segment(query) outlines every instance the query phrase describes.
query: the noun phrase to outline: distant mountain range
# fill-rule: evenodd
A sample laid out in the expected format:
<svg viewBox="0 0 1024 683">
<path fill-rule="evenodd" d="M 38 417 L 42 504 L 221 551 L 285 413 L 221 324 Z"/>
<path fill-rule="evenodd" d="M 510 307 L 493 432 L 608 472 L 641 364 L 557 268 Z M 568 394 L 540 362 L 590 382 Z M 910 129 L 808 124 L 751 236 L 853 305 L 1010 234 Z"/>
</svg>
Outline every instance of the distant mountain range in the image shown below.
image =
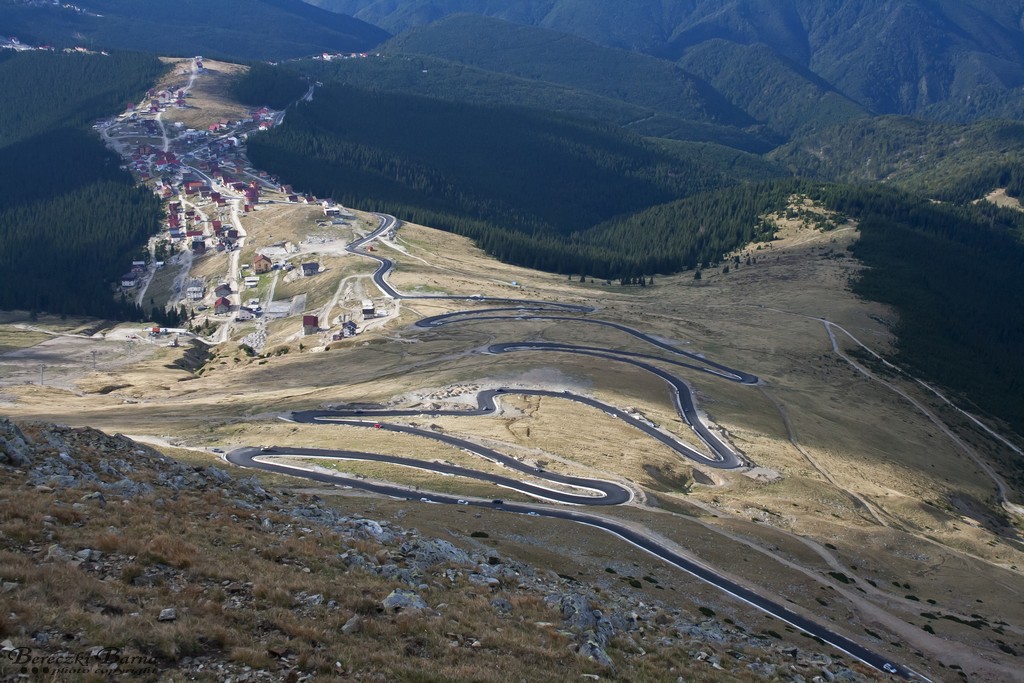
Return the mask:
<svg viewBox="0 0 1024 683">
<path fill-rule="evenodd" d="M 633 0 L 629 3 L 570 0 L 523 0 L 513 3 L 477 0 L 306 0 L 314 5 L 351 15 L 396 34 L 464 12 L 575 35 L 601 45 L 649 54 L 679 63 L 707 79 L 737 106 L 758 101 L 765 89 L 784 95 L 790 92 L 812 117 L 821 107 L 842 117 L 858 113 L 922 115 L 947 120 L 972 120 L 992 116 L 1021 116 L 1024 112 L 1024 6 L 1022 0 L 776 0 Z M 763 116 L 781 130 L 801 127 L 787 116 Z M 463 40 L 485 52 L 490 46 L 468 34 Z M 735 70 L 753 64 L 756 70 Z"/>
<path fill-rule="evenodd" d="M 234 60 L 276 60 L 310 55 L 324 51 L 361 52 L 376 46 L 389 37 L 387 32 L 358 20 L 314 7 L 299 0 L 85 0 L 63 5 L 25 0 L 0 0 L 0 35 L 17 36 L 23 43 L 61 47 L 81 46 L 102 49 L 121 49 L 175 56 L 205 55 Z"/>
</svg>

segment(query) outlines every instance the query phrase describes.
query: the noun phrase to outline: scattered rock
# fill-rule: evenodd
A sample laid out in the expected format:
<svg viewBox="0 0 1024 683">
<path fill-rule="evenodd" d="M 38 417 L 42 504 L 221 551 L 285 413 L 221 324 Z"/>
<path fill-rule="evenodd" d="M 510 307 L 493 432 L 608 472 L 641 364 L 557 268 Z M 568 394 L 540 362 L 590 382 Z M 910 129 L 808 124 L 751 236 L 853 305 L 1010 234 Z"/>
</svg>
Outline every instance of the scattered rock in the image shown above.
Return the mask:
<svg viewBox="0 0 1024 683">
<path fill-rule="evenodd" d="M 495 588 L 499 587 L 501 582 L 496 578 L 484 576 L 480 574 L 472 573 L 467 577 L 470 583 Z"/>
<path fill-rule="evenodd" d="M 416 593 L 410 590 L 396 589 L 382 601 L 382 606 L 385 611 L 393 613 L 421 610 L 425 610 L 429 608 L 428 604 Z"/>
<path fill-rule="evenodd" d="M 64 548 L 58 544 L 54 544 L 48 547 L 47 552 L 44 558 L 44 562 L 62 562 L 70 560 L 70 556 Z"/>
<path fill-rule="evenodd" d="M 300 604 L 308 606 L 318 606 L 324 603 L 325 599 L 323 594 L 314 594 L 310 595 L 303 591 L 296 596 L 296 601 Z"/>
<path fill-rule="evenodd" d="M 500 612 L 505 613 L 509 613 L 512 611 L 513 607 L 510 601 L 504 598 L 496 598 L 490 603 L 493 608 Z"/>
<path fill-rule="evenodd" d="M 362 618 L 358 615 L 354 615 L 343 625 L 341 630 L 344 635 L 351 635 L 360 631 L 362 627 Z"/>
<path fill-rule="evenodd" d="M 380 542 L 388 543 L 394 540 L 394 535 L 386 531 L 380 523 L 374 520 L 366 519 L 362 519 L 354 522 L 354 526 L 357 531 Z"/>
<path fill-rule="evenodd" d="M 54 515 L 43 516 L 39 539 L 27 547 L 37 562 L 67 562 L 104 581 L 128 581 L 138 587 L 159 587 L 159 595 L 173 595 L 195 582 L 188 571 L 162 564 L 148 564 L 114 551 L 105 554 L 88 547 L 72 553 L 53 540 L 72 543 L 69 532 L 100 516 L 95 506 L 144 496 L 155 510 L 168 509 L 193 492 L 220 498 L 225 506 L 204 513 L 203 517 L 255 530 L 270 546 L 286 545 L 290 538 L 313 539 L 328 550 L 323 559 L 339 568 L 371 574 L 399 586 L 379 603 L 384 613 L 438 616 L 449 606 L 442 602 L 432 609 L 421 595 L 444 597 L 444 590 L 462 591 L 486 601 L 507 626 L 515 612 L 513 602 L 525 591 L 534 599 L 541 594 L 552 611 L 546 618 L 558 623 L 534 622 L 549 636 L 565 637 L 579 656 L 615 673 L 615 661 L 628 662 L 653 650 L 690 651 L 690 658 L 709 676 L 713 667 L 724 671 L 722 675 L 801 683 L 815 674 L 824 683 L 860 681 L 857 674 L 823 655 L 809 655 L 727 625 L 712 616 L 693 624 L 679 610 L 641 597 L 627 589 L 598 591 L 580 582 L 503 557 L 482 541 L 466 540 L 474 550 L 466 551 L 448 541 L 421 537 L 416 530 L 399 528 L 394 521 L 375 520 L 337 510 L 315 496 L 265 490 L 255 478 L 239 480 L 218 467 L 195 467 L 172 460 L 120 437 L 110 437 L 94 430 L 33 426 L 31 443 L 0 417 L 0 466 L 12 465 L 11 444 L 19 449 L 25 471 L 10 473 L 25 479 L 21 489 L 53 506 Z M 216 654 L 198 654 L 177 660 L 183 679 L 208 678 L 236 683 L 278 680 L 309 681 L 314 674 L 297 669 L 298 657 L 268 640 L 262 644 L 275 662 L 271 670 L 252 669 L 238 662 L 218 661 Z M 240 576 L 209 582 L 225 610 L 251 609 L 256 602 L 253 585 Z M 323 593 L 293 593 L 292 613 L 307 619 L 328 610 L 352 609 L 356 606 L 329 600 Z M 109 616 L 143 620 L 146 615 L 126 610 L 140 608 L 97 602 L 86 609 Z M 42 630 L 24 636 L 40 647 L 57 648 L 72 634 Z M 339 630 L 345 637 L 366 631 L 369 618 L 353 613 Z M 481 640 L 462 631 L 449 639 L 454 648 L 483 648 Z M 308 558 L 283 556 L 279 561 L 297 573 L 311 571 Z M 27 593 L 23 583 L 0 581 L 0 594 Z M 175 622 L 175 608 L 160 609 L 157 622 Z M 338 662 L 335 673 L 346 674 L 346 665 Z M 585 674 L 583 679 L 600 680 L 598 674 Z M 669 681 L 678 673 L 682 668 L 665 674 Z"/>
<path fill-rule="evenodd" d="M 589 601 L 586 596 L 573 592 L 568 592 L 563 594 L 548 596 L 544 601 L 560 609 L 563 619 L 567 625 L 580 631 L 585 631 L 594 627 L 597 623 L 597 619 L 590 608 Z"/>
<path fill-rule="evenodd" d="M 225 471 L 215 466 L 210 466 L 205 469 L 205 472 L 209 478 L 211 478 L 220 483 L 227 483 L 232 481 L 232 477 Z"/>
<path fill-rule="evenodd" d="M 7 465 L 20 468 L 30 466 L 32 461 L 29 455 L 29 447 L 25 436 L 18 427 L 5 418 L 0 418 L 0 465 Z"/>
<path fill-rule="evenodd" d="M 464 565 L 473 564 L 470 555 L 448 541 L 441 539 L 426 539 L 418 538 L 401 544 L 399 550 L 406 557 L 408 565 L 422 570 L 440 564 L 459 564 Z"/>
<path fill-rule="evenodd" d="M 94 492 L 84 495 L 81 498 L 82 501 L 96 501 L 101 508 L 106 506 L 106 500 L 102 494 L 102 493 L 98 491 L 94 491 Z"/>
<path fill-rule="evenodd" d="M 609 667 L 613 666 L 613 662 L 604 649 L 591 632 L 586 635 L 577 650 L 578 654 L 603 666 Z"/>
</svg>

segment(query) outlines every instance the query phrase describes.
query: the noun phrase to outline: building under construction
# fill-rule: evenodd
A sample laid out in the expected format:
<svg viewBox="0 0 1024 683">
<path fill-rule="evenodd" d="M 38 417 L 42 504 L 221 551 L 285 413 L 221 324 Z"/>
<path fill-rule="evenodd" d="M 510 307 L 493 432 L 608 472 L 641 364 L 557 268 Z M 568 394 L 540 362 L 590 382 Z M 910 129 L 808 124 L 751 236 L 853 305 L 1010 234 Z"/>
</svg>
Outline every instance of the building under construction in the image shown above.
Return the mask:
<svg viewBox="0 0 1024 683">
<path fill-rule="evenodd" d="M 362 314 L 364 319 L 368 319 L 376 317 L 376 309 L 374 304 L 372 300 L 368 299 L 362 301 Z"/>
</svg>

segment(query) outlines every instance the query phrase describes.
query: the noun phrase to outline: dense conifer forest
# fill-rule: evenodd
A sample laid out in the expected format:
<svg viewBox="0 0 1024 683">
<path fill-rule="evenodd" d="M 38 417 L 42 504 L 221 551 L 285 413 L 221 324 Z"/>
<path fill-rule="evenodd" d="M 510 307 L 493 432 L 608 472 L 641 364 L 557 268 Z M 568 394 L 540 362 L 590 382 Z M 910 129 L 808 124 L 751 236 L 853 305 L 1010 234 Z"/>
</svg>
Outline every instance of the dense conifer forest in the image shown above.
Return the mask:
<svg viewBox="0 0 1024 683">
<path fill-rule="evenodd" d="M 231 95 L 240 103 L 255 107 L 268 106 L 277 109 L 284 109 L 302 96 L 309 87 L 297 71 L 281 66 L 274 67 L 262 62 L 253 63 L 244 76 L 235 80 L 232 86 Z"/>
<path fill-rule="evenodd" d="M 391 42 L 382 58 L 329 62 L 302 61 L 282 68 L 256 63 L 232 92 L 241 103 L 284 108 L 299 99 L 311 81 L 321 80 L 313 101 L 292 106 L 283 126 L 249 140 L 252 163 L 302 190 L 472 237 L 484 250 L 507 262 L 564 274 L 638 283 L 659 275 L 711 267 L 739 245 L 772 239 L 772 225 L 762 217 L 785 207 L 794 194 L 806 194 L 861 223 L 855 254 L 868 266 L 853 285 L 857 294 L 892 305 L 899 314 L 897 361 L 960 392 L 983 409 L 1024 428 L 1024 363 L 1013 345 L 1024 336 L 1024 304 L 1018 291 L 1024 270 L 1024 217 L 974 201 L 997 188 L 1024 198 L 1024 134 L 1018 122 L 984 120 L 964 124 L 873 114 L 885 109 L 873 101 L 846 98 L 831 83 L 764 47 L 709 41 L 679 57 L 677 65 L 526 30 L 461 19 Z M 109 283 L 123 271 L 126 259 L 155 228 L 159 206 L 150 193 L 136 188 L 87 125 L 116 111 L 154 80 L 162 68 L 156 58 L 134 55 L 89 56 L 38 54 L 0 56 L 0 89 L 25 94 L 0 112 L 0 264 L 6 277 L 0 307 L 133 318 L 143 313 L 115 296 Z M 509 50 L 524 45 L 513 63 L 496 62 L 481 44 L 453 44 L 453 30 L 466 23 L 484 27 Z M 668 74 L 682 85 L 683 98 L 662 96 L 657 84 Z M 1014 112 L 1012 100 L 979 102 L 980 110 Z M 601 63 L 615 78 L 593 79 L 595 63 Z M 944 102 L 922 102 L 910 108 L 934 112 Z M 750 155 L 786 140 L 790 142 L 765 156 Z M 414 46 L 421 54 L 402 54 L 402 47 Z"/>
<path fill-rule="evenodd" d="M 297 0 L 78 0 L 74 3 L 25 2 L 0 0 L 0 24 L 3 35 L 16 35 L 25 43 L 38 45 L 49 44 L 59 48 L 81 46 L 98 49 L 150 52 L 159 55 L 189 57 L 197 54 L 231 61 L 276 60 L 314 54 L 324 51 L 362 51 L 370 49 L 389 37 L 387 32 L 353 18 L 323 11 Z"/>
<path fill-rule="evenodd" d="M 888 116 L 844 122 L 798 139 L 772 152 L 769 156 L 794 172 L 809 177 L 848 182 L 883 181 L 928 197 L 960 203 L 976 200 L 997 188 L 1007 188 L 1011 196 L 1020 196 L 1020 177 L 1024 168 L 1024 122 L 1004 120 L 988 120 L 970 124 L 945 124 L 912 117 Z"/>
<path fill-rule="evenodd" d="M 940 204 L 880 186 L 835 185 L 808 189 L 809 193 L 835 210 L 860 220 L 860 239 L 854 244 L 854 255 L 868 266 L 854 285 L 855 293 L 893 306 L 900 316 L 894 331 L 898 339 L 897 361 L 959 393 L 982 409 L 1007 421 L 1018 431 L 1024 429 L 1024 358 L 1019 350 L 1024 334 L 1024 242 L 1024 213 L 985 203 L 962 205 Z"/>
<path fill-rule="evenodd" d="M 119 167 L 121 160 L 86 126 L 96 119 L 120 111 L 124 104 L 144 92 L 164 69 L 156 57 L 132 54 L 93 55 L 38 53 L 22 53 L 0 61 L 0 90 L 19 93 L 0 109 L 0 261 L 0 308 L 142 320 L 143 311 L 116 296 L 112 285 L 129 266 L 131 257 L 158 227 L 161 204 L 146 188 L 136 187 L 130 175 Z"/>
<path fill-rule="evenodd" d="M 692 262 L 692 245 L 654 257 L 640 238 L 625 248 L 609 251 L 610 240 L 592 240 L 592 228 L 617 217 L 644 211 L 653 206 L 769 174 L 765 166 L 733 153 L 729 159 L 711 153 L 702 159 L 701 148 L 653 144 L 613 127 L 514 107 L 471 106 L 432 99 L 334 85 L 318 89 L 313 101 L 293 107 L 283 126 L 250 141 L 249 154 L 255 164 L 287 179 L 299 188 L 346 202 L 393 211 L 402 217 L 472 236 L 484 249 L 510 262 L 557 272 L 616 277 L 637 272 L 671 272 Z M 719 239 L 717 223 L 708 222 L 709 245 L 698 250 L 702 257 L 735 238 Z M 680 239 L 690 241 L 682 229 L 677 232 Z"/>
</svg>

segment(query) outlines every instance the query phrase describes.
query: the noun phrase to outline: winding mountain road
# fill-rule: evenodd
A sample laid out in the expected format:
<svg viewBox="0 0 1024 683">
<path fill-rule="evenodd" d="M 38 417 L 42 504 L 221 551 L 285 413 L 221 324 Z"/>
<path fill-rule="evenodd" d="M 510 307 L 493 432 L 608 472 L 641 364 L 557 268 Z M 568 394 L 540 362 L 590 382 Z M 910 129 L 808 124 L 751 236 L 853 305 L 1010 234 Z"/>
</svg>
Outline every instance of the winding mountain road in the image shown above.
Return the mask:
<svg viewBox="0 0 1024 683">
<path fill-rule="evenodd" d="M 602 325 L 613 328 L 673 354 L 687 358 L 686 362 L 643 353 L 549 342 L 514 342 L 489 345 L 485 353 L 539 352 L 576 354 L 632 365 L 657 376 L 669 385 L 678 413 L 709 449 L 707 455 L 647 422 L 596 399 L 567 392 L 503 388 L 485 390 L 477 393 L 477 407 L 463 410 L 381 409 L 350 408 L 293 412 L 287 419 L 296 423 L 345 425 L 408 434 L 428 438 L 466 451 L 514 471 L 585 493 L 570 493 L 505 476 L 437 462 L 354 451 L 277 446 L 236 448 L 224 457 L 234 465 L 336 485 L 342 482 L 352 487 L 402 499 L 472 506 L 571 521 L 603 530 L 842 651 L 880 671 L 910 680 L 930 680 L 907 668 L 726 577 L 690 557 L 686 557 L 647 534 L 624 523 L 572 509 L 559 509 L 527 503 L 459 499 L 445 494 L 422 494 L 400 486 L 348 478 L 269 460 L 282 457 L 372 461 L 469 478 L 524 493 L 542 500 L 578 506 L 617 506 L 631 501 L 632 491 L 611 481 L 567 476 L 532 467 L 512 457 L 464 439 L 428 429 L 376 421 L 380 417 L 496 415 L 500 397 L 508 394 L 542 396 L 570 400 L 605 411 L 697 463 L 726 470 L 749 464 L 724 439 L 710 430 L 699 418 L 691 392 L 685 381 L 648 361 L 677 365 L 749 386 L 759 383 L 756 376 L 721 365 L 627 326 L 612 322 L 570 317 L 564 313 L 592 313 L 594 308 L 575 304 L 472 296 L 408 295 L 398 292 L 385 280 L 395 262 L 362 250 L 367 244 L 398 224 L 395 217 L 379 214 L 380 226 L 372 233 L 349 244 L 346 251 L 378 261 L 379 266 L 372 279 L 385 295 L 395 299 L 445 299 L 507 304 L 512 307 L 460 311 L 424 318 L 415 324 L 422 328 L 435 328 L 455 323 L 506 320 L 555 321 Z"/>
</svg>

